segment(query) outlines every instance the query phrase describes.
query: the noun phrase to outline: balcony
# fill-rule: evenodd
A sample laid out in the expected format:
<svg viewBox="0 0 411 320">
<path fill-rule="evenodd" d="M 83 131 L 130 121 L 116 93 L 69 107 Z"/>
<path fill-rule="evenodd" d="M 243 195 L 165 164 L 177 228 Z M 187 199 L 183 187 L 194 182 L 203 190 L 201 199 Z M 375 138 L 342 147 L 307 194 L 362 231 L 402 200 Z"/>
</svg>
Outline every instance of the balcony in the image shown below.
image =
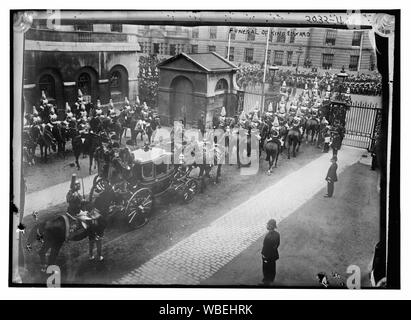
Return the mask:
<svg viewBox="0 0 411 320">
<path fill-rule="evenodd" d="M 98 43 L 137 43 L 137 35 L 133 34 L 122 33 L 114 32 L 101 32 L 79 31 L 60 31 L 45 29 L 30 29 L 26 34 L 26 40 L 40 41 L 61 42 L 75 42 Z"/>
</svg>

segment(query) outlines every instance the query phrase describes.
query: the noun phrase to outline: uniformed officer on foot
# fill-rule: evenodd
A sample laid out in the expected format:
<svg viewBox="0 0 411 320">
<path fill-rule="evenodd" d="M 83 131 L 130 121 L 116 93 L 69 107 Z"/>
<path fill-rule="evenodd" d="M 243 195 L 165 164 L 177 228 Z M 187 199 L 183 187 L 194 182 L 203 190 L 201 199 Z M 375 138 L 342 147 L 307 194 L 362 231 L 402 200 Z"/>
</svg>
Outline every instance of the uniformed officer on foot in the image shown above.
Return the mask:
<svg viewBox="0 0 411 320">
<path fill-rule="evenodd" d="M 262 261 L 263 279 L 261 285 L 267 286 L 272 284 L 274 282 L 276 274 L 276 262 L 279 258 L 278 248 L 280 244 L 280 235 L 277 228 L 276 220 L 270 219 L 267 223 L 267 228 L 268 232 L 265 237 L 263 243 L 263 247 L 261 253 L 262 257 Z"/>
<path fill-rule="evenodd" d="M 326 179 L 327 183 L 327 194 L 323 196 L 330 199 L 333 195 L 334 189 L 334 183 L 338 181 L 336 172 L 338 167 L 337 162 L 337 157 L 335 156 L 333 156 L 330 161 L 332 162 L 332 163 L 327 173 Z"/>
</svg>

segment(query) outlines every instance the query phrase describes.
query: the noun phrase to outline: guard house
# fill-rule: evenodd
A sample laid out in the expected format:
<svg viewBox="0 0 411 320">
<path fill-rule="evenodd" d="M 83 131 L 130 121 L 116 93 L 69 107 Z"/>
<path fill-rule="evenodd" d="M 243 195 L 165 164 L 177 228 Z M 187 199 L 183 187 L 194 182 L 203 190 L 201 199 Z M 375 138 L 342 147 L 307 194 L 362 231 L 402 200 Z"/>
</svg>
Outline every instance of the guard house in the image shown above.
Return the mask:
<svg viewBox="0 0 411 320">
<path fill-rule="evenodd" d="M 226 108 L 226 116 L 233 116 L 237 111 L 237 87 L 235 83 L 235 74 L 238 67 L 214 52 L 203 53 L 191 54 L 181 53 L 158 64 L 159 72 L 158 109 L 162 122 L 172 125 L 174 121 L 184 121 L 189 126 L 197 124 L 197 120 L 200 119 L 202 112 L 206 117 L 207 124 L 211 123 L 214 115 L 218 115 L 223 106 Z"/>
</svg>

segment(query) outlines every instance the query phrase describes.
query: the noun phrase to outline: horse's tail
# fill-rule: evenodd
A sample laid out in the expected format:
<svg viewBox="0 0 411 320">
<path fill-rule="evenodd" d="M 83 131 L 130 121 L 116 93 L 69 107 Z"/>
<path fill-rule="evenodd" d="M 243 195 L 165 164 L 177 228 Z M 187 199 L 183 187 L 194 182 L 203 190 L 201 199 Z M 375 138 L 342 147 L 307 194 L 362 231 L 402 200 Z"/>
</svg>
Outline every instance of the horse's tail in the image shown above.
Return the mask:
<svg viewBox="0 0 411 320">
<path fill-rule="evenodd" d="M 27 237 L 24 245 L 27 250 L 31 250 L 32 245 L 37 241 L 44 241 L 44 233 L 45 222 L 40 222 L 42 223 L 36 223 L 31 229 L 28 233 L 28 235 Z"/>
</svg>

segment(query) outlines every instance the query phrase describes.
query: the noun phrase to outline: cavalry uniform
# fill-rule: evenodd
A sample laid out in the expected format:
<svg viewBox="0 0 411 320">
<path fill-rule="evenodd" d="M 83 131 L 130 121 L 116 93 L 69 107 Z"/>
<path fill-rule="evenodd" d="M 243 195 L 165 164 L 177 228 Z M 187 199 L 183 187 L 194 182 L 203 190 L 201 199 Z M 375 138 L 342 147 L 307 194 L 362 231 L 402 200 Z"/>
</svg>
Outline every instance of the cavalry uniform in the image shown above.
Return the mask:
<svg viewBox="0 0 411 320">
<path fill-rule="evenodd" d="M 79 192 L 80 188 L 80 183 L 77 179 L 76 181 L 76 176 L 77 175 L 73 174 L 70 189 L 67 194 L 66 196 L 66 200 L 68 204 L 67 213 L 73 217 L 75 217 L 79 214 L 81 210 L 82 200 L 83 200 Z"/>
</svg>

